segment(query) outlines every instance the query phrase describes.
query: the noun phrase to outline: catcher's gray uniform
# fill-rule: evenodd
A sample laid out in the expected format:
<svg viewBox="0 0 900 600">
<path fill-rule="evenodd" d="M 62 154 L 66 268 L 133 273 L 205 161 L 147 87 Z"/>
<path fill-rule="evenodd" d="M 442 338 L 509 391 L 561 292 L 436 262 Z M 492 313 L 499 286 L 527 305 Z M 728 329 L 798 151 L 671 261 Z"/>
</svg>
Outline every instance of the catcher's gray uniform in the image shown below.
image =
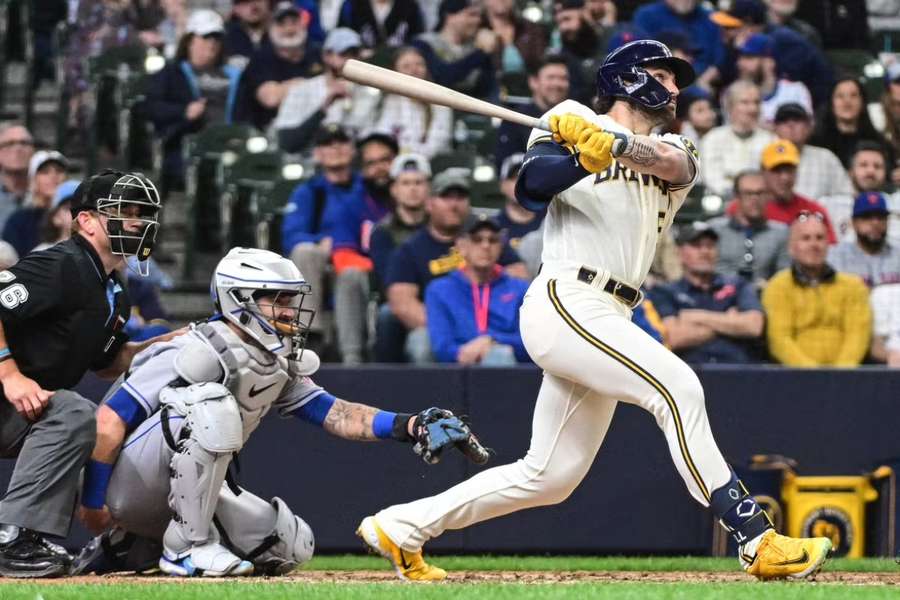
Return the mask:
<svg viewBox="0 0 900 600">
<path fill-rule="evenodd" d="M 192 544 L 218 538 L 236 554 L 268 570 L 286 570 L 311 558 L 314 543 L 311 529 L 278 498 L 268 502 L 244 490 L 223 485 L 228 464 L 271 407 L 277 408 L 281 416 L 305 416 L 301 410 L 313 401 L 328 406 L 334 398 L 306 376 L 318 366 L 317 358 L 307 365 L 294 363 L 244 342 L 221 320 L 194 325 L 190 332 L 167 343 L 157 344 L 137 356 L 129 373 L 103 401 L 131 425 L 150 414 L 127 438 L 114 468 L 105 500 L 117 524 L 124 530 L 152 540 L 163 541 L 168 552 L 188 551 Z"/>
</svg>

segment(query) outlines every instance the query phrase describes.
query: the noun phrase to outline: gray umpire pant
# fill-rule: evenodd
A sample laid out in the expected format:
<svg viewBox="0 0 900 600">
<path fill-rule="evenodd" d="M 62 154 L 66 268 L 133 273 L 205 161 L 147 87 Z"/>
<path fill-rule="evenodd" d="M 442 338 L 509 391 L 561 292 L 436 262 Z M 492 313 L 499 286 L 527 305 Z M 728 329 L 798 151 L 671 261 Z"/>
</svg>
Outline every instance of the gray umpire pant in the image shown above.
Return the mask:
<svg viewBox="0 0 900 600">
<path fill-rule="evenodd" d="M 18 458 L 7 491 L 0 504 L 0 523 L 31 529 L 49 535 L 64 537 L 68 535 L 78 491 L 81 470 L 93 451 L 96 435 L 95 404 L 73 391 L 60 390 L 53 395 L 38 420 L 34 424 L 18 414 L 12 404 L 0 396 L 0 458 Z"/>
</svg>

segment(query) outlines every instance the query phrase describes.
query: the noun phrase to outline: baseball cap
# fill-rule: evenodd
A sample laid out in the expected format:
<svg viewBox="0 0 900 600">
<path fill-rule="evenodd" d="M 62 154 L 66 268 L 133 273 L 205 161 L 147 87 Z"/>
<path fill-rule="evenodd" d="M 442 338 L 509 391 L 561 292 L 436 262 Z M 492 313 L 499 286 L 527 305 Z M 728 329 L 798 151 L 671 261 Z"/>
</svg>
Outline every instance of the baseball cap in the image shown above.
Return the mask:
<svg viewBox="0 0 900 600">
<path fill-rule="evenodd" d="M 360 49 L 363 45 L 360 35 L 354 30 L 344 27 L 340 27 L 330 31 L 325 39 L 323 47 L 323 51 L 333 52 L 337 54 L 342 54 L 353 49 Z"/>
<path fill-rule="evenodd" d="M 435 176 L 433 180 L 433 190 L 435 195 L 440 196 L 445 194 L 452 189 L 458 189 L 468 194 L 470 191 L 470 178 L 471 174 L 470 169 L 459 167 L 453 167 L 445 170 Z"/>
<path fill-rule="evenodd" d="M 419 154 L 407 153 L 398 155 L 391 164 L 390 173 L 391 178 L 395 178 L 405 172 L 417 172 L 422 174 L 429 179 L 431 176 L 431 169 L 428 159 Z"/>
<path fill-rule="evenodd" d="M 759 0 L 733 0 L 730 10 L 724 11 L 716 11 L 710 15 L 710 19 L 719 26 L 726 28 L 736 28 L 744 26 L 746 24 L 765 24 L 767 20 L 766 9 L 765 5 Z"/>
<path fill-rule="evenodd" d="M 56 163 L 63 167 L 64 170 L 68 168 L 68 160 L 59 151 L 51 151 L 41 150 L 33 154 L 29 163 L 28 173 L 29 178 L 33 178 L 39 169 L 48 163 Z"/>
<path fill-rule="evenodd" d="M 761 33 L 757 33 L 748 37 L 741 46 L 737 49 L 739 54 L 748 56 L 763 57 L 769 57 L 773 56 L 774 50 L 774 41 L 771 36 Z"/>
<path fill-rule="evenodd" d="M 774 123 L 777 124 L 793 120 L 809 121 L 812 117 L 800 103 L 791 102 L 780 105 L 777 110 L 774 117 Z"/>
<path fill-rule="evenodd" d="M 303 22 L 304 26 L 308 25 L 310 20 L 310 16 L 309 12 L 299 7 L 290 1 L 281 1 L 276 4 L 272 14 L 275 21 L 277 21 L 289 15 L 300 17 Z"/>
<path fill-rule="evenodd" d="M 881 192 L 870 191 L 861 193 L 855 197 L 852 214 L 853 218 L 874 214 L 889 215 L 886 198 Z"/>
<path fill-rule="evenodd" d="M 97 199 L 110 197 L 112 188 L 123 175 L 120 171 L 106 170 L 97 175 L 91 176 L 81 181 L 71 196 L 70 212 L 74 218 L 80 212 L 87 210 L 97 210 Z"/>
<path fill-rule="evenodd" d="M 80 184 L 80 180 L 67 180 L 58 186 L 52 202 L 51 211 L 56 209 L 64 202 L 71 199 Z"/>
<path fill-rule="evenodd" d="M 701 221 L 695 221 L 691 223 L 684 225 L 679 229 L 675 240 L 677 245 L 682 245 L 692 243 L 705 236 L 717 241 L 719 240 L 719 235 L 708 223 Z"/>
<path fill-rule="evenodd" d="M 225 31 L 223 18 L 216 12 L 209 9 L 199 9 L 191 12 L 187 20 L 185 28 L 186 33 L 202 36 L 213 35 L 213 34 L 224 35 Z"/>
<path fill-rule="evenodd" d="M 782 165 L 786 164 L 795 166 L 799 165 L 800 159 L 798 148 L 792 142 L 782 139 L 778 139 L 768 145 L 763 149 L 761 163 L 762 167 L 766 170 L 770 170 Z"/>
<path fill-rule="evenodd" d="M 316 132 L 313 142 L 314 146 L 326 145 L 335 142 L 345 142 L 349 143 L 353 140 L 348 133 L 339 125 L 335 123 L 331 123 L 323 126 Z"/>
<path fill-rule="evenodd" d="M 524 162 L 525 153 L 514 153 L 506 158 L 501 164 L 500 173 L 500 179 L 504 180 L 518 177 L 519 172 Z"/>
<path fill-rule="evenodd" d="M 483 229 L 489 229 L 497 233 L 498 233 L 503 229 L 497 220 L 484 214 L 478 215 L 470 215 L 465 222 L 464 231 L 469 235 L 473 234 Z"/>
</svg>

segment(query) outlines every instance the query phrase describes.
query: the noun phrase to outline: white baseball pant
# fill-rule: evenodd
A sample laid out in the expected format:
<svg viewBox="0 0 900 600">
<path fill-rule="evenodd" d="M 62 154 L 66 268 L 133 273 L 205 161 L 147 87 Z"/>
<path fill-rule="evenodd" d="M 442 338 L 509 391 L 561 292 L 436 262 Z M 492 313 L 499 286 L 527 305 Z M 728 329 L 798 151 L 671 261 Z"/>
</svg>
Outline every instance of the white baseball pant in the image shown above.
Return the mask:
<svg viewBox="0 0 900 600">
<path fill-rule="evenodd" d="M 415 552 L 430 539 L 449 529 L 457 529 L 526 508 L 558 503 L 566 499 L 586 475 L 607 433 L 617 402 L 622 401 L 637 405 L 652 413 L 666 437 L 672 458 L 692 497 L 708 507 L 711 492 L 729 481 L 731 473 L 712 436 L 706 412 L 702 385 L 689 366 L 630 321 L 630 309 L 609 294 L 576 279 L 569 273 L 546 269 L 530 286 L 519 315 L 524 345 L 545 374 L 535 406 L 530 447 L 525 457 L 514 463 L 486 470 L 438 495 L 384 509 L 375 516 L 385 533 L 406 551 Z"/>
</svg>

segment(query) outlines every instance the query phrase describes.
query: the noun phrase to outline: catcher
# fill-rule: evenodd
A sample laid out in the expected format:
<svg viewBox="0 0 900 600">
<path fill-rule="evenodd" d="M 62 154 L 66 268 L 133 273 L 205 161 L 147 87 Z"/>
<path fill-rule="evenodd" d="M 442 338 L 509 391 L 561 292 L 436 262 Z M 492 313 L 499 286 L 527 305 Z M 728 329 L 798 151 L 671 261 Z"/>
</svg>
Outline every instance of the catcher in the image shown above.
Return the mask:
<svg viewBox="0 0 900 600">
<path fill-rule="evenodd" d="M 414 450 L 430 463 L 437 462 L 444 447 L 455 446 L 476 462 L 484 463 L 489 455 L 464 423 L 449 411 L 432 408 L 415 415 L 389 412 L 336 398 L 308 378 L 319 368 L 319 358 L 303 344 L 315 313 L 302 305 L 311 288 L 291 261 L 266 250 L 236 248 L 220 261 L 213 276 L 212 295 L 220 315 L 192 326 L 187 335 L 153 346 L 137 356 L 129 373 L 113 386 L 97 412 L 97 444 L 85 472 L 80 515 L 87 526 L 102 533 L 85 547 L 76 561 L 74 573 L 149 569 L 157 564 L 164 573 L 179 576 L 235 576 L 253 573 L 282 574 L 311 558 L 315 542 L 310 527 L 277 497 L 268 502 L 237 486 L 227 475 L 229 464 L 269 409 L 318 425 L 334 435 L 351 440 L 391 439 L 415 444 Z"/>
</svg>

